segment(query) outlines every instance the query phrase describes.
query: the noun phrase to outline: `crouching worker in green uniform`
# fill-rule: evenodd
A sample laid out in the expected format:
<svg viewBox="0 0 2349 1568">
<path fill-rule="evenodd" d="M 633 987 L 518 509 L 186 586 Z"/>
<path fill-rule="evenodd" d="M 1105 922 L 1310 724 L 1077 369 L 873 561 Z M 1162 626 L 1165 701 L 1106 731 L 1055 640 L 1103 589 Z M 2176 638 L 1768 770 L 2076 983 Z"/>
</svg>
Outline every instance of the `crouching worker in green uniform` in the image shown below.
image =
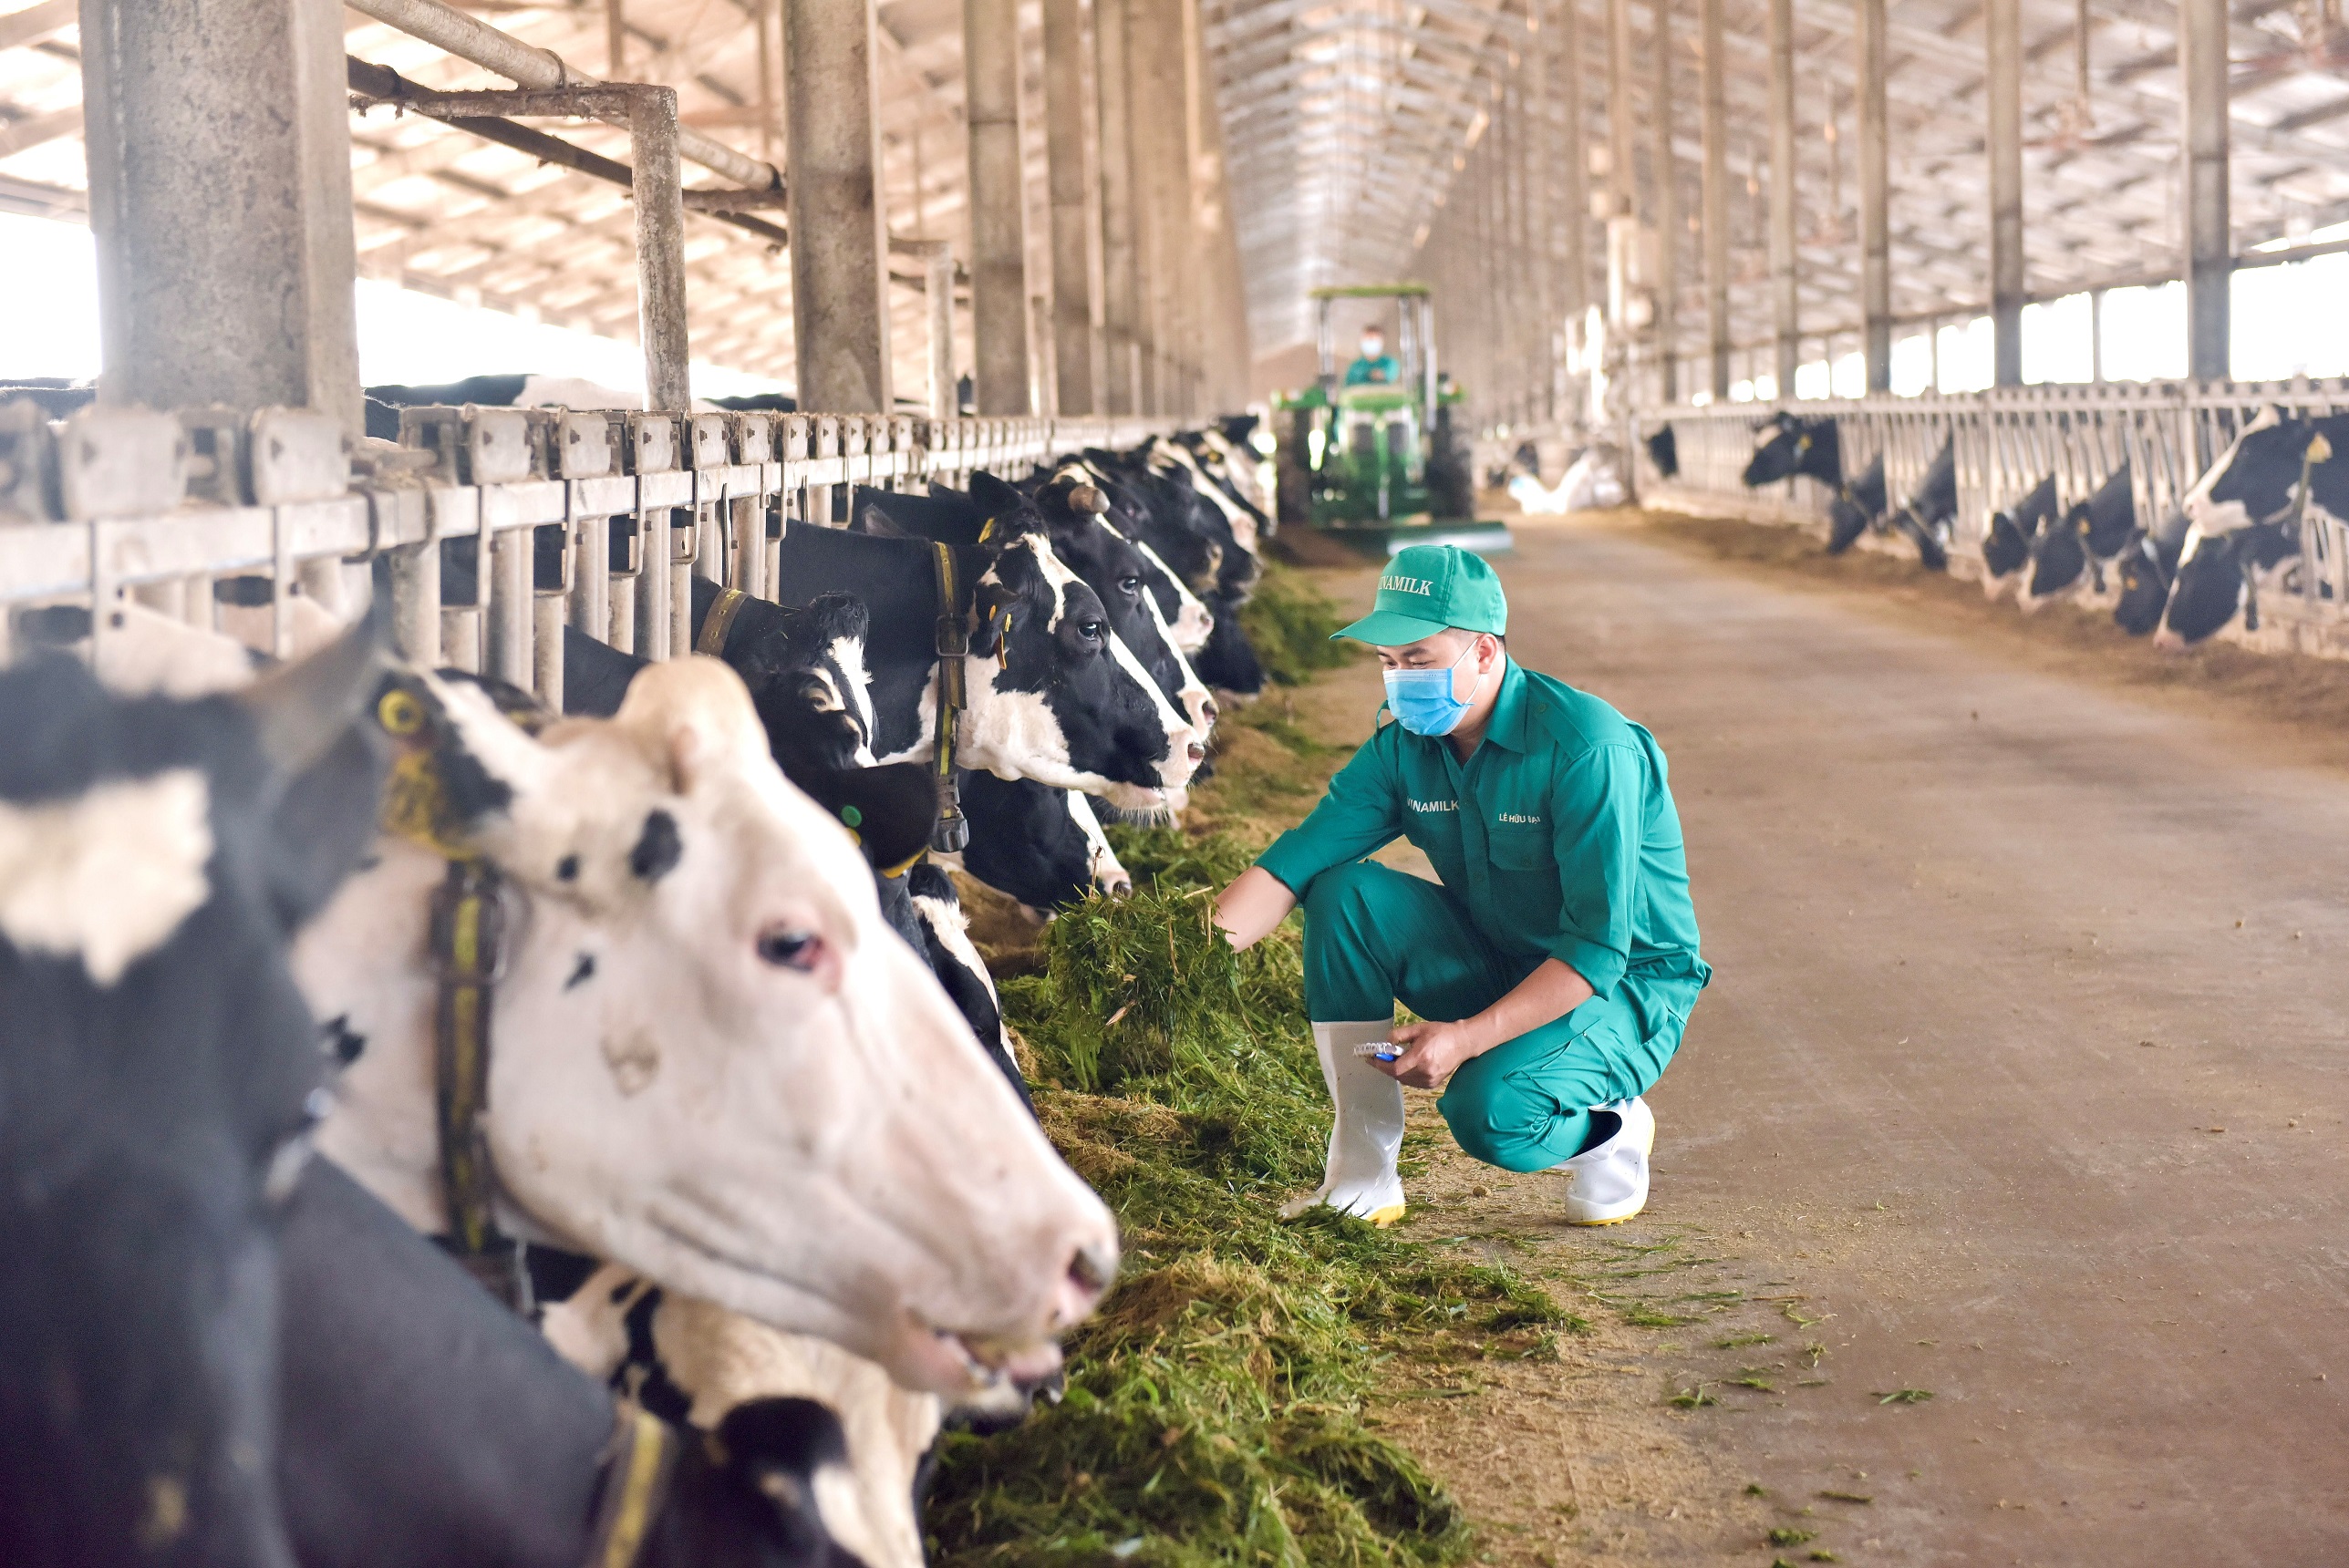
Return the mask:
<svg viewBox="0 0 2349 1568">
<path fill-rule="evenodd" d="M 1563 1173 L 1565 1218 L 1587 1225 L 1628 1220 L 1645 1205 L 1655 1119 L 1641 1097 L 1673 1057 L 1697 995 L 1707 982 L 1664 755 L 1650 733 L 1598 698 L 1516 665 L 1506 651 L 1506 602 L 1494 572 L 1480 557 L 1450 546 L 1413 546 L 1398 553 L 1381 580 L 1372 613 L 1336 634 L 1374 645 L 1383 665 L 1391 717 L 1334 778 L 1318 808 L 1219 894 L 1216 919 L 1237 948 L 1253 944 L 1303 903 L 1305 991 L 1321 1066 L 1337 1110 L 1322 1187 L 1291 1211 L 1322 1202 L 1385 1224 L 1404 1212 L 1397 1158 L 1404 1125 L 1401 1085 L 1444 1089 L 1439 1108 L 1464 1152 L 1508 1171 Z M 1401 835 L 1421 848 L 1442 879 L 1441 886 L 1362 859 Z M 1428 1022 L 1395 1026 L 1398 999 Z"/>
</svg>

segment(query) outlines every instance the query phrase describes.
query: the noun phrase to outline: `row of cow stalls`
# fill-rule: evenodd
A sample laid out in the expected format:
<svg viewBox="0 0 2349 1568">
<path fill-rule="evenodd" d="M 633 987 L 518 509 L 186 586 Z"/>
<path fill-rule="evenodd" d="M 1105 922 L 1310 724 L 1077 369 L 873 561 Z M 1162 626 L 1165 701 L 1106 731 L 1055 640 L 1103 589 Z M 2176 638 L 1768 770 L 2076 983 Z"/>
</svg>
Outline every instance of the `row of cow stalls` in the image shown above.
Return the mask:
<svg viewBox="0 0 2349 1568">
<path fill-rule="evenodd" d="M 790 522 L 833 524 L 855 487 L 920 493 L 933 484 L 962 489 L 975 471 L 1018 475 L 1061 454 L 1136 447 L 1173 429 L 1166 420 L 950 419 L 762 412 L 690 413 L 434 406 L 403 408 L 400 442 L 367 441 L 357 454 L 335 418 L 297 409 L 159 411 L 91 404 L 56 422 L 31 398 L 0 404 L 1 522 L 71 522 L 80 527 L 0 531 L 0 600 L 14 604 L 132 593 L 141 603 L 211 630 L 214 585 L 233 577 L 308 584 L 330 614 L 345 603 L 336 562 L 386 559 L 397 650 L 406 661 L 495 676 L 562 707 L 561 627 L 567 624 L 621 651 L 657 659 L 689 647 L 689 582 L 695 573 L 759 597 L 773 598 L 781 539 Z M 468 540 L 487 599 L 443 603 L 440 578 L 448 544 Z M 290 654 L 300 589 L 268 596 L 274 654 Z"/>
<path fill-rule="evenodd" d="M 2107 611 L 2124 630 L 2180 646 L 2220 635 L 2255 649 L 2349 657 L 2349 381 L 2039 385 L 1973 393 L 1657 407 L 1637 415 L 1642 499 L 1676 511 L 1822 527 L 1830 549 L 1880 548 L 1980 582 L 1992 598 L 2011 593 L 2025 612 L 2061 601 Z"/>
</svg>

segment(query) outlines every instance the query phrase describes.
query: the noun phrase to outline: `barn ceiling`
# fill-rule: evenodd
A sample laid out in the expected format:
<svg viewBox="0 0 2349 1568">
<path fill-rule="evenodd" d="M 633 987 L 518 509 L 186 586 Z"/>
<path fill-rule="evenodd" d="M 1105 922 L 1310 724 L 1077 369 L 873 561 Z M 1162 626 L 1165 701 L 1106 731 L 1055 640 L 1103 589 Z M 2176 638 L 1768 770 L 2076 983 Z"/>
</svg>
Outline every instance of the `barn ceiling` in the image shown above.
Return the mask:
<svg viewBox="0 0 2349 1568">
<path fill-rule="evenodd" d="M 1603 140 L 1608 109 L 1605 0 L 1582 0 L 1578 28 L 1567 26 L 1564 0 L 1197 0 L 1225 134 L 1256 349 L 1265 355 L 1307 336 L 1306 290 L 1318 284 L 1387 279 L 1413 270 L 1420 242 L 1446 244 L 1445 200 L 1505 82 L 1540 52 L 1555 93 L 1571 36 L 1578 41 L 1588 140 Z M 634 332 L 627 205 L 618 191 L 421 119 L 378 112 L 353 119 L 358 248 L 366 274 L 619 336 Z M 2179 222 L 2175 5 L 2165 0 L 2023 0 L 2026 244 L 2032 293 L 2175 273 Z M 1889 0 L 1895 311 L 1907 315 L 1979 305 L 1987 294 L 1981 0 Z M 2234 210 L 2239 249 L 2349 218 L 2349 42 L 2328 0 L 2238 0 L 2233 31 Z M 892 234 L 968 243 L 958 0 L 879 0 L 885 194 Z M 1853 11 L 1849 0 L 1795 0 L 1803 308 L 1806 332 L 1857 324 Z M 676 85 L 686 121 L 752 156 L 781 160 L 776 89 L 761 88 L 772 0 L 625 0 L 626 77 Z M 68 0 L 0 3 L 0 209 L 76 217 L 85 206 L 75 7 Z M 696 358 L 789 380 L 792 371 L 788 261 L 755 237 L 696 216 L 688 230 Z M 1733 304 L 1741 338 L 1763 335 L 1767 129 L 1763 0 L 1726 0 Z M 477 0 L 464 8 L 594 74 L 608 73 L 606 0 Z M 1698 211 L 1696 0 L 1663 0 L 1673 85 L 1678 211 Z M 431 87 L 502 86 L 488 73 L 350 12 L 349 51 Z M 1039 12 L 1026 8 L 1031 294 L 1049 287 Z M 1651 190 L 1656 4 L 1632 0 L 1640 185 Z M 923 299 L 910 283 L 895 290 L 895 356 L 902 387 L 922 385 Z M 1702 322 L 1696 236 L 1682 230 L 1681 321 Z M 607 155 L 626 156 L 621 133 L 588 124 L 564 133 Z"/>
</svg>

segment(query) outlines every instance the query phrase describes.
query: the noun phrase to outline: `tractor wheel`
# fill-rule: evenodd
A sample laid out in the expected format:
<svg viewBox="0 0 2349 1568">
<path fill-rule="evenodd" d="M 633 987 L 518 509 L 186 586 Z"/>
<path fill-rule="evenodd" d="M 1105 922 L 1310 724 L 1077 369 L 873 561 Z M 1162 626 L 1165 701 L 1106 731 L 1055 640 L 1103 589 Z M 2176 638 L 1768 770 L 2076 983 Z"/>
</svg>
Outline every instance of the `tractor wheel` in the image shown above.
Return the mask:
<svg viewBox="0 0 2349 1568">
<path fill-rule="evenodd" d="M 1475 494 L 1467 455 L 1459 449 L 1447 412 L 1439 416 L 1433 434 L 1433 449 L 1424 473 L 1432 517 L 1451 520 L 1474 518 L 1475 511 Z"/>
<path fill-rule="evenodd" d="M 1311 417 L 1301 413 L 1290 414 L 1290 428 L 1276 451 L 1276 518 L 1280 525 L 1309 525 L 1311 521 L 1311 473 L 1306 438 Z"/>
</svg>

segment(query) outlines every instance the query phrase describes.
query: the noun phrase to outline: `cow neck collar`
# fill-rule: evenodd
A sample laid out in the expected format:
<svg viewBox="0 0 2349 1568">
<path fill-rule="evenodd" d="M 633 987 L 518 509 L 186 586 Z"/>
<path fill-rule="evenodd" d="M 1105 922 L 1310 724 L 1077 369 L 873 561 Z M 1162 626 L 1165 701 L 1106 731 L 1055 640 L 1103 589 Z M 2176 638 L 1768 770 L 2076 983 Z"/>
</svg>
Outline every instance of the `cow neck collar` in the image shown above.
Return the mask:
<svg viewBox="0 0 2349 1568">
<path fill-rule="evenodd" d="M 723 658 L 734 621 L 750 596 L 740 588 L 726 586 L 719 589 L 713 600 L 694 645 L 694 653 Z"/>
<path fill-rule="evenodd" d="M 493 990 L 505 967 L 503 880 L 494 863 L 465 838 L 440 778 L 429 711 L 420 695 L 396 681 L 378 700 L 377 723 L 400 748 L 386 788 L 381 820 L 383 830 L 419 845 L 445 861 L 446 873 L 432 895 L 427 937 L 436 975 L 434 1022 L 435 1126 L 448 1233 L 434 1239 L 478 1280 L 508 1305 L 527 1312 L 530 1297 L 522 1244 L 501 1232 L 495 1219 L 497 1184 L 485 1132 Z"/>
<path fill-rule="evenodd" d="M 652 1525 L 666 1506 L 681 1446 L 677 1429 L 632 1403 L 624 1400 L 617 1406 L 615 1429 L 601 1459 L 602 1474 L 590 1549 L 585 1560 L 585 1568 L 634 1568 L 640 1559 Z"/>
<path fill-rule="evenodd" d="M 960 715 L 967 704 L 967 659 L 970 647 L 969 617 L 962 603 L 957 564 L 953 546 L 940 541 L 931 543 L 938 602 L 934 645 L 939 665 L 933 743 L 934 782 L 937 792 L 939 817 L 932 834 L 931 848 L 940 852 L 956 852 L 967 848 L 969 828 L 961 810 L 955 769 L 955 751 Z"/>
<path fill-rule="evenodd" d="M 960 852 L 968 847 L 970 830 L 960 804 L 955 758 L 959 719 L 968 703 L 967 660 L 971 649 L 971 624 L 976 605 L 976 583 L 967 579 L 955 547 L 944 542 L 931 542 L 937 603 L 934 644 L 938 673 L 933 738 L 933 769 L 940 815 L 931 837 L 931 850 L 943 853 Z M 990 517 L 978 531 L 978 542 L 986 543 L 997 524 Z"/>
</svg>

